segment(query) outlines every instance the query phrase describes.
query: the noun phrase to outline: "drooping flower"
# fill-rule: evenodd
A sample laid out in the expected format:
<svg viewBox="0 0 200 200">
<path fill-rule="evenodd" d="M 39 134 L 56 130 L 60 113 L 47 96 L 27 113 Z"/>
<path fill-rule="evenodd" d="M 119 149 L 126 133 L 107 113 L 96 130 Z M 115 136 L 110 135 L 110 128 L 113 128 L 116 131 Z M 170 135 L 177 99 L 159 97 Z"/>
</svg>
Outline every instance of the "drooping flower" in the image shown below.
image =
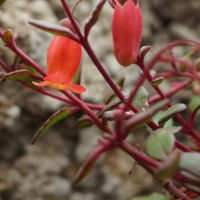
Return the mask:
<svg viewBox="0 0 200 200">
<path fill-rule="evenodd" d="M 55 36 L 52 41 L 48 49 L 47 55 L 47 59 L 48 75 L 43 78 L 44 82 L 39 83 L 33 82 L 34 85 L 39 87 L 48 86 L 52 88 L 55 88 L 59 90 L 70 90 L 74 92 L 79 94 L 84 92 L 86 90 L 85 87 L 81 86 L 82 85 L 73 84 L 73 80 L 76 73 L 80 64 L 82 57 L 82 48 L 80 44 L 68 38 L 60 36 Z"/>
<path fill-rule="evenodd" d="M 140 44 L 142 31 L 142 16 L 139 4 L 135 5 L 134 1 L 132 0 L 128 0 L 121 4 L 117 1 L 116 2 L 112 23 L 112 32 L 114 48 L 114 53 L 117 60 L 120 64 L 126 67 L 127 66 L 134 63 L 136 60 Z"/>
</svg>

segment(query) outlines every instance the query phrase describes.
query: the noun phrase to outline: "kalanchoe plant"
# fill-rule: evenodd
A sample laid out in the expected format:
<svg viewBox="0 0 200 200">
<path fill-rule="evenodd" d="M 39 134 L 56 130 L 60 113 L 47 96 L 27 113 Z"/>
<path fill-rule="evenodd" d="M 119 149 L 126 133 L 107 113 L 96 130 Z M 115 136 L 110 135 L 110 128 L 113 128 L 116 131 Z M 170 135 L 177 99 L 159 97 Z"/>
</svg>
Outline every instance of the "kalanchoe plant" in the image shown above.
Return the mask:
<svg viewBox="0 0 200 200">
<path fill-rule="evenodd" d="M 10 29 L 6 30 L 0 30 L 0 36 L 5 45 L 25 62 L 9 67 L 0 57 L 0 65 L 5 72 L 0 75 L 1 79 L 0 82 L 11 80 L 17 80 L 26 86 L 44 95 L 50 96 L 68 104 L 51 116 L 41 127 L 33 139 L 32 144 L 36 142 L 49 128 L 62 119 L 77 111 L 81 110 L 86 114 L 77 121 L 78 127 L 85 127 L 93 125 L 102 131 L 102 137 L 98 139 L 99 145 L 92 150 L 75 177 L 74 183 L 78 185 L 90 172 L 100 156 L 110 150 L 120 148 L 129 155 L 140 165 L 146 169 L 155 179 L 159 181 L 168 192 L 164 195 L 158 194 L 153 194 L 143 198 L 148 199 L 156 198 L 165 199 L 181 199 L 189 200 L 200 196 L 200 171 L 198 166 L 200 162 L 200 155 L 199 151 L 200 143 L 200 136 L 194 127 L 194 121 L 200 107 L 199 88 L 199 82 L 200 78 L 198 66 L 199 61 L 190 59 L 192 54 L 200 50 L 200 42 L 191 40 L 180 40 L 172 42 L 159 50 L 151 59 L 147 64 L 144 60 L 151 47 L 146 46 L 139 49 L 142 31 L 142 17 L 139 2 L 131 0 L 109 0 L 110 5 L 113 7 L 113 16 L 109 23 L 112 24 L 112 32 L 114 47 L 114 55 L 119 63 L 123 66 L 128 66 L 134 63 L 137 64 L 141 71 L 139 78 L 131 90 L 129 95 L 123 95 L 122 90 L 125 77 L 123 76 L 115 83 L 114 81 L 106 71 L 96 56 L 89 43 L 88 39 L 90 31 L 97 21 L 100 15 L 106 0 L 100 0 L 94 8 L 91 14 L 88 18 L 83 28 L 83 34 L 80 30 L 78 24 L 75 20 L 66 0 L 61 0 L 61 3 L 68 17 L 68 18 L 61 21 L 60 25 L 54 25 L 50 23 L 34 20 L 29 22 L 31 25 L 56 35 L 51 43 L 47 52 L 47 58 L 48 74 L 44 70 L 18 47 L 16 43 L 17 37 Z M 72 83 L 74 77 L 80 64 L 82 56 L 82 51 L 81 47 L 85 49 L 94 64 L 110 87 L 109 91 L 105 94 L 104 105 L 89 103 L 70 91 L 80 94 L 86 90 L 83 86 Z M 140 126 L 144 126 L 148 128 L 149 135 L 144 143 L 145 147 L 143 151 L 125 141 L 127 137 L 133 130 Z M 186 87 L 189 87 L 193 93 L 193 98 L 189 106 L 181 103 L 173 105 L 169 99 L 175 94 Z M 175 56 L 173 51 L 175 47 L 182 47 L 186 45 L 192 48 L 187 54 L 185 59 Z M 187 146 L 177 140 L 176 134 L 186 134 L 193 145 Z M 160 84 L 167 79 L 171 82 L 172 86 L 169 91 L 163 92 L 160 88 Z M 150 86 L 158 93 L 150 97 L 146 88 L 143 87 L 144 81 L 148 81 Z M 162 63 L 168 66 L 158 73 L 153 69 L 157 63 Z M 65 97 L 48 90 L 42 86 L 47 86 L 61 90 Z M 184 111 L 189 114 L 187 121 L 179 114 Z M 177 187 L 173 184 L 173 180 L 180 182 L 183 187 Z M 25 63 L 29 64 L 33 70 L 23 68 Z M 174 126 L 172 117 L 177 120 L 179 126 Z M 181 77 L 180 82 L 173 82 L 173 78 Z M 83 69 L 81 73 L 87 73 Z M 113 120 L 113 124 L 108 122 Z"/>
</svg>

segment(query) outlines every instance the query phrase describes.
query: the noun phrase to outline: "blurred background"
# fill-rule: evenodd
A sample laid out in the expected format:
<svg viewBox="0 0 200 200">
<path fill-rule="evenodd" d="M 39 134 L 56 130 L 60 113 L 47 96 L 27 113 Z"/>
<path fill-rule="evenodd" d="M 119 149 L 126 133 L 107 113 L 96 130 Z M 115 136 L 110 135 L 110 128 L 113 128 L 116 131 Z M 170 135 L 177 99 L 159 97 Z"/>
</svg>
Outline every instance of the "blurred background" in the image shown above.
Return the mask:
<svg viewBox="0 0 200 200">
<path fill-rule="evenodd" d="M 83 129 L 77 129 L 75 122 L 83 113 L 77 113 L 63 120 L 54 126 L 34 145 L 30 144 L 33 136 L 47 118 L 65 105 L 61 102 L 49 97 L 40 95 L 16 82 L 11 81 L 0 84 L 0 200 L 115 200 L 125 200 L 134 196 L 148 194 L 152 192 L 161 191 L 161 187 L 141 166 L 136 166 L 131 175 L 127 174 L 132 168 L 134 162 L 130 157 L 121 151 L 117 150 L 107 153 L 100 158 L 88 178 L 76 187 L 72 185 L 73 178 L 88 154 L 97 144 L 97 139 L 102 133 L 94 127 Z M 148 53 L 147 61 L 162 47 L 169 42 L 179 38 L 199 39 L 200 33 L 199 19 L 200 1 L 196 0 L 189 1 L 181 0 L 140 0 L 143 17 L 143 36 L 141 45 L 151 45 L 153 49 Z M 46 52 L 53 35 L 39 30 L 28 24 L 29 19 L 37 19 L 57 24 L 66 15 L 59 0 L 23 0 L 17 1 L 7 0 L 0 9 L 0 28 L 5 31 L 9 28 L 18 34 L 17 45 L 28 55 L 46 69 Z M 127 68 L 122 68 L 116 61 L 113 55 L 111 32 L 111 22 L 113 10 L 107 1 L 98 22 L 92 29 L 89 40 L 95 52 L 109 74 L 115 79 L 122 73 L 126 74 L 124 94 L 128 94 L 131 88 L 137 80 L 139 73 L 137 66 L 133 65 Z M 97 103 L 101 101 L 107 90 L 108 86 L 86 54 L 84 54 L 82 67 L 83 73 L 83 84 L 87 89 L 83 96 L 86 101 Z M 76 8 L 74 15 L 82 30 L 86 20 L 97 1 L 91 0 L 83 0 Z M 0 58 L 9 65 L 13 62 L 15 56 L 13 52 L 4 46 L 0 40 Z M 148 135 L 144 129 L 140 129 L 128 138 L 130 143 L 143 145 L 143 142 Z M 185 91 L 176 96 L 175 101 L 188 102 L 190 97 L 189 91 Z M 169 84 L 164 82 L 161 86 L 165 89 L 170 88 Z M 68 4 L 72 8 L 76 1 L 68 0 Z M 179 48 L 176 53 L 181 55 L 183 50 Z"/>
</svg>

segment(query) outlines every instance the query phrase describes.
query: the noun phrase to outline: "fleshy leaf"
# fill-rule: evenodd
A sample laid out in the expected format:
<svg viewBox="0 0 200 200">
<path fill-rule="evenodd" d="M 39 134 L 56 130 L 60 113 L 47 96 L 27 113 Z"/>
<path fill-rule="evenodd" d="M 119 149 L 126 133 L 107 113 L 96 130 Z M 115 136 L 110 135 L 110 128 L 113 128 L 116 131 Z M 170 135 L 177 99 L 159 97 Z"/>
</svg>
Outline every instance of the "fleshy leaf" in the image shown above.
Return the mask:
<svg viewBox="0 0 200 200">
<path fill-rule="evenodd" d="M 65 118 L 71 114 L 77 111 L 77 109 L 75 108 L 65 107 L 59 110 L 46 120 L 45 122 L 40 128 L 35 135 L 31 143 L 32 144 L 34 144 L 48 129 L 61 120 Z"/>
<path fill-rule="evenodd" d="M 119 86 L 120 89 L 123 89 L 124 84 L 125 80 L 125 75 L 126 77 L 125 73 L 124 73 L 120 74 L 121 75 L 117 78 L 116 82 L 116 85 Z"/>
<path fill-rule="evenodd" d="M 148 101 L 147 103 L 148 97 L 148 93 L 146 89 L 142 86 L 141 86 L 136 94 L 134 99 L 132 103 L 137 109 L 141 110 L 145 110 L 145 109 L 148 105 Z M 99 118 L 101 118 L 104 112 L 108 111 L 112 109 L 118 105 L 121 104 L 121 100 L 117 98 L 114 99 L 107 105 L 102 109 L 98 115 Z M 128 95 L 123 95 L 127 98 L 130 96 Z"/>
<path fill-rule="evenodd" d="M 164 101 L 161 101 L 153 106 L 147 110 L 143 112 L 138 113 L 133 117 L 127 121 L 126 128 L 125 132 L 129 132 L 135 128 L 149 121 L 158 111 L 162 109 L 166 106 L 168 102 L 167 100 L 162 100 Z"/>
<path fill-rule="evenodd" d="M 178 151 L 174 151 L 176 152 L 171 153 L 168 158 L 164 160 L 164 164 L 163 162 L 159 167 L 160 168 L 157 168 L 154 174 L 154 176 L 157 180 L 162 181 L 163 181 L 174 176 L 174 174 L 178 171 L 179 167 L 180 157 L 180 152 Z"/>
<path fill-rule="evenodd" d="M 144 60 L 145 57 L 147 53 L 148 53 L 151 48 L 150 46 L 144 46 L 140 48 L 140 50 L 139 55 L 142 60 Z"/>
<path fill-rule="evenodd" d="M 121 100 L 117 98 L 114 99 L 107 105 L 99 112 L 98 116 L 100 119 L 103 115 L 103 113 L 112 109 L 118 105 L 121 104 Z M 126 99 L 128 96 L 129 95 L 125 95 Z"/>
<path fill-rule="evenodd" d="M 200 97 L 198 96 L 194 96 L 190 102 L 189 107 L 189 109 L 192 113 L 193 112 L 199 109 L 200 107 Z"/>
<path fill-rule="evenodd" d="M 100 155 L 105 151 L 106 151 L 105 147 L 103 146 L 99 146 L 95 148 L 94 148 L 90 153 L 86 160 L 82 166 L 79 170 L 75 178 L 74 183 L 76 185 L 80 183 L 89 173 L 93 167 L 97 160 Z"/>
<path fill-rule="evenodd" d="M 69 28 L 58 25 L 54 25 L 54 24 L 39 20 L 30 20 L 29 23 L 30 24 L 44 31 L 51 33 L 55 35 L 62 36 L 69 38 L 79 43 L 79 39 L 77 37 Z"/>
<path fill-rule="evenodd" d="M 200 168 L 198 167 L 200 163 L 200 153 L 194 152 L 186 152 L 188 153 L 184 153 L 181 155 L 180 166 L 178 166 L 182 169 L 187 171 L 199 177 L 200 177 Z"/>
<path fill-rule="evenodd" d="M 115 109 L 117 110 L 108 111 L 104 112 L 103 115 L 103 119 L 105 119 L 111 121 L 115 120 L 120 117 L 118 116 L 120 115 L 122 111 L 120 110 Z M 130 119 L 128 118 L 133 117 L 134 114 L 130 112 L 125 112 L 123 117 L 124 121 L 126 119 Z"/>
<path fill-rule="evenodd" d="M 169 119 L 173 117 L 177 114 L 178 114 L 186 109 L 186 105 L 184 104 L 179 103 L 177 104 L 172 106 L 165 112 L 164 113 L 158 122 L 160 126 L 163 126 Z"/>
<path fill-rule="evenodd" d="M 11 29 L 9 29 L 3 33 L 2 38 L 2 39 L 6 46 L 12 45 L 14 42 L 14 35 Z"/>
<path fill-rule="evenodd" d="M 142 86 L 141 86 L 137 92 L 137 93 L 134 99 L 132 104 L 138 109 L 140 110 L 144 110 L 149 106 L 148 101 L 149 94 L 148 93 L 146 89 Z"/>
<path fill-rule="evenodd" d="M 86 39 L 88 36 L 89 32 L 92 27 L 98 20 L 99 16 L 106 1 L 107 0 L 100 0 L 96 6 L 94 8 L 91 14 L 87 20 L 84 27 L 84 32 Z"/>
<path fill-rule="evenodd" d="M 173 149 L 175 144 L 175 139 L 174 135 L 170 133 L 167 129 L 161 128 L 162 129 L 158 129 L 150 134 L 146 141 L 145 148 L 146 153 L 153 158 L 158 160 L 162 160 L 167 158 L 167 157 Z"/>
<path fill-rule="evenodd" d="M 0 82 L 2 82 L 10 80 L 26 79 L 32 79 L 30 80 L 35 79 L 36 79 L 36 76 L 34 74 L 27 70 L 18 70 L 16 71 L 15 71 L 8 73 L 1 77 Z"/>
<path fill-rule="evenodd" d="M 154 193 L 149 195 L 136 197 L 129 199 L 130 200 L 170 200 L 168 197 L 162 194 L 156 193 Z"/>
<path fill-rule="evenodd" d="M 156 86 L 160 85 L 163 81 L 164 79 L 164 77 L 159 77 L 157 78 L 156 78 L 151 81 L 151 85 Z"/>
<path fill-rule="evenodd" d="M 179 132 L 182 128 L 181 126 L 172 126 L 170 127 L 166 127 L 165 129 L 169 131 L 171 134 L 175 134 Z"/>
<path fill-rule="evenodd" d="M 186 176 L 186 178 L 191 181 L 195 181 L 197 183 L 196 185 L 189 183 L 182 182 L 183 186 L 192 191 L 198 194 L 200 194 L 200 186 L 197 185 L 200 185 L 200 178 L 188 172 L 184 171 L 182 171 L 182 176 L 183 174 L 185 178 Z"/>
<path fill-rule="evenodd" d="M 78 127 L 83 128 L 89 127 L 93 125 L 93 123 L 90 118 L 86 115 L 84 116 L 79 119 L 78 120 L 76 123 Z"/>
</svg>

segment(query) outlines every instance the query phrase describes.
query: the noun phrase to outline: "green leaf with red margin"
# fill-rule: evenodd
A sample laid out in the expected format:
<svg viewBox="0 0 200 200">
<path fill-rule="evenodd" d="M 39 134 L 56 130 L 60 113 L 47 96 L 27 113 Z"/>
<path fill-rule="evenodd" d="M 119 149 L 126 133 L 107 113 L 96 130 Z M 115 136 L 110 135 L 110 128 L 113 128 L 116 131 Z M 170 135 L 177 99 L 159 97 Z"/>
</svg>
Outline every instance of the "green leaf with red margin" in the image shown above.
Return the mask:
<svg viewBox="0 0 200 200">
<path fill-rule="evenodd" d="M 30 72 L 31 71 L 25 70 L 19 70 L 15 71 L 8 73 L 1 77 L 0 82 L 0 83 L 5 81 L 14 80 L 25 79 L 29 79 L 34 80 L 32 79 L 39 80 L 37 79 L 41 80 L 41 77 L 39 77 Z"/>
<path fill-rule="evenodd" d="M 107 150 L 105 146 L 98 146 L 94 148 L 90 153 L 86 160 L 82 166 L 79 170 L 75 178 L 74 183 L 76 185 L 80 183 L 90 172 L 100 155 Z"/>
<path fill-rule="evenodd" d="M 160 128 L 150 134 L 146 141 L 145 148 L 146 153 L 151 157 L 158 160 L 162 160 L 166 159 L 173 149 L 175 145 L 175 139 L 174 134 L 173 134 L 168 130 L 164 128 Z"/>
<path fill-rule="evenodd" d="M 183 111 L 187 108 L 185 104 L 177 103 L 179 104 L 176 104 L 172 106 L 163 114 L 158 122 L 160 126 L 163 126 L 166 122 L 177 114 L 178 114 Z"/>
<path fill-rule="evenodd" d="M 144 196 L 134 197 L 128 200 L 170 200 L 168 197 L 162 194 L 156 193 L 152 193 L 152 194 Z"/>
<path fill-rule="evenodd" d="M 77 37 L 69 28 L 61 26 L 62 25 L 54 25 L 54 24 L 39 20 L 30 20 L 29 23 L 30 24 L 42 30 L 50 33 L 55 35 L 62 36 L 69 38 L 77 42 L 79 42 L 79 39 Z"/>
<path fill-rule="evenodd" d="M 94 8 L 91 14 L 87 20 L 84 27 L 84 34 L 86 38 L 87 38 L 90 31 L 90 30 L 94 24 L 98 21 L 99 16 L 106 1 L 107 0 L 100 0 L 96 6 Z"/>
<path fill-rule="evenodd" d="M 180 160 L 181 152 L 177 151 L 175 151 L 171 153 L 164 161 L 155 171 L 154 176 L 157 179 L 155 180 L 163 181 L 172 177 L 173 177 L 178 170 L 179 168 L 179 164 Z"/>
<path fill-rule="evenodd" d="M 163 100 L 161 101 L 148 109 L 148 110 L 137 113 L 135 116 L 128 120 L 126 125 L 125 132 L 127 133 L 134 129 L 135 128 L 146 123 L 151 120 L 151 119 L 155 114 L 166 106 L 168 102 L 168 100 Z"/>
<path fill-rule="evenodd" d="M 78 127 L 83 128 L 90 127 L 94 124 L 91 119 L 92 118 L 90 118 L 86 115 L 85 115 L 79 119 L 78 120 L 76 123 Z"/>
<path fill-rule="evenodd" d="M 180 166 L 179 164 L 180 169 L 186 170 L 187 171 L 199 177 L 200 177 L 200 167 L 198 167 L 200 163 L 200 153 L 194 152 L 186 152 L 181 155 Z"/>
<path fill-rule="evenodd" d="M 79 110 L 78 108 L 70 107 L 65 107 L 59 110 L 47 119 L 45 122 L 40 128 L 35 135 L 31 143 L 32 144 L 34 144 L 48 129 L 61 120 L 67 117 L 73 113 Z"/>
<path fill-rule="evenodd" d="M 195 112 L 199 110 L 200 106 L 200 97 L 198 96 L 194 96 L 190 102 L 189 105 L 189 109 L 191 112 Z"/>
</svg>

